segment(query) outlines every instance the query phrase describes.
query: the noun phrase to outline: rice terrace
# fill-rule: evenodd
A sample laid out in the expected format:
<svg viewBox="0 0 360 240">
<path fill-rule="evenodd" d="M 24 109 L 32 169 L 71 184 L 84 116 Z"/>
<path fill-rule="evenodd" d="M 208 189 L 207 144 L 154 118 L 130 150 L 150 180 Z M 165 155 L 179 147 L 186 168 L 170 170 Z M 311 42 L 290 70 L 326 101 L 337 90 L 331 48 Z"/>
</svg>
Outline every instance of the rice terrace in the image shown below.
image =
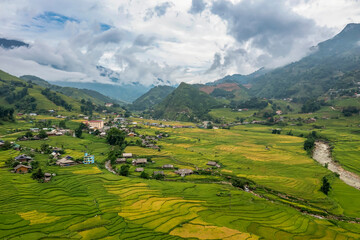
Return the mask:
<svg viewBox="0 0 360 240">
<path fill-rule="evenodd" d="M 360 239 L 360 22 L 360 6 L 357 0 L 266 1 L 262 0 L 217 0 L 151 1 L 129 0 L 26 1 L 14 0 L 0 2 L 0 133 L 0 240 L 137 240 L 355 240 Z"/>
</svg>

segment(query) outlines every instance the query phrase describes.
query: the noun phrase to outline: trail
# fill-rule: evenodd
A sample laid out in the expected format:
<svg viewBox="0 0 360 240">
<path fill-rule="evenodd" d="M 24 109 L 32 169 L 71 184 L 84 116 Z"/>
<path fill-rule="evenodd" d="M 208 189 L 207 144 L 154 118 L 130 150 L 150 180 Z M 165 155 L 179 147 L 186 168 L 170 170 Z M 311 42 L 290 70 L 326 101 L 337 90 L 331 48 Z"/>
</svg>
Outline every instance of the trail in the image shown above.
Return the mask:
<svg viewBox="0 0 360 240">
<path fill-rule="evenodd" d="M 117 174 L 113 168 L 112 168 L 110 160 L 109 160 L 105 162 L 105 168 L 110 172 L 114 174 Z"/>
<path fill-rule="evenodd" d="M 323 142 L 319 141 L 315 142 L 315 147 L 313 153 L 313 159 L 320 163 L 321 165 L 325 166 L 326 163 L 328 166 L 327 168 L 331 171 L 335 173 L 339 174 L 341 180 L 350 186 L 354 187 L 360 190 L 360 177 L 357 175 L 344 169 L 338 164 L 333 161 L 331 157 L 329 145 Z"/>
</svg>

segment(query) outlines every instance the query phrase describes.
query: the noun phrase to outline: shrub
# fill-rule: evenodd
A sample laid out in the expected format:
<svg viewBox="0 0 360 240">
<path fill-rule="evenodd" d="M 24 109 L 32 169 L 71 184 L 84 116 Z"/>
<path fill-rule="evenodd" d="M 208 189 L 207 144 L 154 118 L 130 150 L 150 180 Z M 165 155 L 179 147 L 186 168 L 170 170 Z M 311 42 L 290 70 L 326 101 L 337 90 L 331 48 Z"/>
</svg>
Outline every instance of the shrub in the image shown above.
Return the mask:
<svg viewBox="0 0 360 240">
<path fill-rule="evenodd" d="M 129 165 L 122 165 L 120 169 L 120 175 L 124 176 L 128 176 L 129 175 L 129 171 L 130 167 Z"/>
<path fill-rule="evenodd" d="M 324 194 L 328 195 L 329 190 L 330 192 L 331 187 L 329 182 L 327 178 L 325 177 L 323 177 L 322 180 L 322 185 L 320 189 L 320 192 L 321 190 Z"/>
</svg>

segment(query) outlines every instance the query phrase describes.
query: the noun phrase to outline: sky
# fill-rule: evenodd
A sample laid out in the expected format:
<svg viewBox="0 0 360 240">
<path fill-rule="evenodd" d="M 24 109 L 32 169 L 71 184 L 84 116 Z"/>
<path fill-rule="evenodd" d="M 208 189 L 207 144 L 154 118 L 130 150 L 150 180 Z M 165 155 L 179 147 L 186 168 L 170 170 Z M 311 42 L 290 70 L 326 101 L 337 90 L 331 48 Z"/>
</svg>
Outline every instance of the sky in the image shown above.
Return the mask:
<svg viewBox="0 0 360 240">
<path fill-rule="evenodd" d="M 216 80 L 230 74 L 248 74 L 262 67 L 275 68 L 296 61 L 309 54 L 309 49 L 318 43 L 332 37 L 342 30 L 349 23 L 360 22 L 360 0 L 175 0 L 75 0 L 0 0 L 0 38 L 21 40 L 30 44 L 30 48 L 0 49 L 0 69 L 17 76 L 26 75 L 35 75 L 50 81 L 98 82 L 116 84 L 138 83 L 148 86 L 162 83 L 177 84 L 181 82 L 196 83 L 204 83 Z M 106 74 L 100 75 L 99 66 L 106 69 Z"/>
</svg>

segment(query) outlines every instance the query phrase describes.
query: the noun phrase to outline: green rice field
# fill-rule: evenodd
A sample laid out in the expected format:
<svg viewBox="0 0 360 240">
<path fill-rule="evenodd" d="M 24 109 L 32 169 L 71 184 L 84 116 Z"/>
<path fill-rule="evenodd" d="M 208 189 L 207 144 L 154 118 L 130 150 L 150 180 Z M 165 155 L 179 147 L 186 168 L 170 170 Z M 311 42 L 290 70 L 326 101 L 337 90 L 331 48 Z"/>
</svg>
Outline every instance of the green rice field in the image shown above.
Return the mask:
<svg viewBox="0 0 360 240">
<path fill-rule="evenodd" d="M 303 149 L 304 138 L 298 135 L 314 130 L 311 125 L 283 127 L 283 134 L 291 129 L 295 136 L 271 134 L 272 126 L 254 125 L 240 125 L 227 130 L 219 129 L 184 129 L 160 128 L 144 126 L 136 132 L 155 136 L 155 131 L 167 132 L 171 136 L 158 142 L 161 147 L 161 151 L 129 145 L 125 150 L 141 157 L 150 157 L 153 162 L 145 166 L 145 171 L 151 175 L 165 164 L 172 164 L 178 168 L 208 168 L 207 161 L 216 161 L 221 164 L 221 168 L 213 170 L 213 175 L 192 175 L 182 178 L 170 170 L 165 170 L 165 180 L 141 179 L 132 166 L 128 177 L 114 175 L 102 167 L 110 147 L 102 138 L 86 134 L 80 139 L 68 136 L 52 137 L 48 140 L 19 142 L 24 147 L 39 148 L 44 142 L 52 146 L 63 147 L 67 154 L 79 159 L 86 151 L 94 154 L 98 164 L 66 167 L 47 166 L 47 155 L 39 154 L 34 155 L 44 171 L 56 174 L 49 183 L 39 183 L 31 178 L 31 174 L 14 174 L 5 165 L 6 160 L 19 154 L 16 150 L 0 151 L 0 239 L 229 239 L 360 239 L 360 224 L 355 221 L 360 215 L 360 191 L 345 184 L 328 170 L 310 158 Z M 346 168 L 356 173 L 360 173 L 359 136 L 357 131 L 359 122 L 356 118 L 350 118 L 345 122 L 340 119 L 319 120 L 316 124 L 327 126 L 317 131 L 332 141 L 334 158 Z M 255 183 L 256 187 L 251 193 L 232 187 L 227 180 L 235 177 L 245 178 Z M 322 176 L 329 176 L 332 188 L 328 196 L 320 191 Z M 1 130 L 1 139 L 12 141 L 22 134 Z M 10 128 L 5 125 L 0 128 Z"/>
</svg>

